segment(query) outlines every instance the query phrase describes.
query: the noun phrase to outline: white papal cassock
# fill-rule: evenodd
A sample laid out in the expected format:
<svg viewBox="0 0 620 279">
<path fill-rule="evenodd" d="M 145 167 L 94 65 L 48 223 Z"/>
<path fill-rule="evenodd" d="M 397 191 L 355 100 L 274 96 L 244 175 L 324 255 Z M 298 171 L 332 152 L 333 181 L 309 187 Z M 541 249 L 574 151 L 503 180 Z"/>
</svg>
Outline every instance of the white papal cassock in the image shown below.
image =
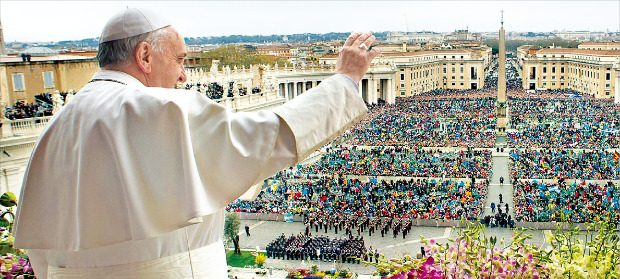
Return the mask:
<svg viewBox="0 0 620 279">
<path fill-rule="evenodd" d="M 357 86 L 348 76 L 336 75 L 324 81 L 317 87 L 271 111 L 235 113 L 194 91 L 146 87 L 136 79 L 122 72 L 102 71 L 52 118 L 36 144 L 24 179 L 15 231 L 15 247 L 28 249 L 37 278 L 225 278 L 227 274 L 222 237 L 224 214 L 222 208 L 271 175 L 298 162 L 364 116 L 367 109 L 357 90 Z"/>
</svg>

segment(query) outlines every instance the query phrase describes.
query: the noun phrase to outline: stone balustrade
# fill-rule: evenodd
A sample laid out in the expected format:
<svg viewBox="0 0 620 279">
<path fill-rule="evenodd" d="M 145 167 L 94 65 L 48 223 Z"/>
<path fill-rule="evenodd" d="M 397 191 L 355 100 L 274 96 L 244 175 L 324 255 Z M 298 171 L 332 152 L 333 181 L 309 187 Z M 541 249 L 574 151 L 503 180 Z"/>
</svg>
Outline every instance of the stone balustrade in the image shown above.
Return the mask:
<svg viewBox="0 0 620 279">
<path fill-rule="evenodd" d="M 277 91 L 271 91 L 254 94 L 249 94 L 244 96 L 226 97 L 213 101 L 236 111 L 243 111 L 247 110 L 251 111 L 266 108 L 278 106 L 284 103 L 284 99 L 278 96 Z M 40 134 L 49 121 L 52 116 L 48 116 L 44 117 L 37 117 L 15 120 L 2 120 L 1 133 L 1 138 L 6 138 L 24 136 L 36 135 Z"/>
<path fill-rule="evenodd" d="M 44 117 L 36 117 L 23 119 L 13 120 L 2 120 L 1 133 L 2 138 L 21 136 L 36 135 L 40 133 L 50 120 L 51 116 Z"/>
</svg>

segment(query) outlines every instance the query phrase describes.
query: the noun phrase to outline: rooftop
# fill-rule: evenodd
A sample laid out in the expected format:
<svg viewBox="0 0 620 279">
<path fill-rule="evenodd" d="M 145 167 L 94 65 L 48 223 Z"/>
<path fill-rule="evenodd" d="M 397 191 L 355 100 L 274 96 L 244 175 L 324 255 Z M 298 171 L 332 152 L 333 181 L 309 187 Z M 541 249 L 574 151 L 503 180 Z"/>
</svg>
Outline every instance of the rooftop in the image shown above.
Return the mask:
<svg viewBox="0 0 620 279">
<path fill-rule="evenodd" d="M 601 46 L 605 45 L 616 46 L 620 46 L 620 42 L 585 42 L 578 45 L 592 45 Z"/>
<path fill-rule="evenodd" d="M 79 56 L 73 55 L 56 55 L 52 56 L 35 56 L 31 57 L 31 61 L 29 62 L 35 62 L 56 61 L 79 60 L 94 60 L 94 57 Z M 6 63 L 23 62 L 21 57 L 19 56 L 3 56 L 1 57 L 0 58 L 0 63 Z"/>
<path fill-rule="evenodd" d="M 616 56 L 620 55 L 620 50 L 593 50 L 585 49 L 565 48 L 558 48 L 554 49 L 542 49 L 537 52 L 538 53 L 565 53 L 586 54 L 600 55 L 609 56 Z"/>
</svg>

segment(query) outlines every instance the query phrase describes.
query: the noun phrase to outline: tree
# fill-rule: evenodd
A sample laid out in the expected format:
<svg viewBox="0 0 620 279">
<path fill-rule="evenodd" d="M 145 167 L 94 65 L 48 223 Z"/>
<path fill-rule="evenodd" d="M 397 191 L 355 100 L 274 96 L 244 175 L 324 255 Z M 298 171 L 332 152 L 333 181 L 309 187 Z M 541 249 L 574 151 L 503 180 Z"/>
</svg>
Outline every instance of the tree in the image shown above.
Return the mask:
<svg viewBox="0 0 620 279">
<path fill-rule="evenodd" d="M 240 68 L 244 66 L 249 69 L 249 65 L 254 65 L 267 64 L 272 65 L 277 64 L 281 66 L 286 65 L 292 65 L 285 57 L 275 57 L 268 55 L 259 55 L 255 47 L 247 47 L 232 45 L 225 45 L 223 46 L 200 55 L 203 59 L 204 63 L 199 66 L 205 69 L 210 69 L 212 60 L 218 60 L 222 63 L 220 67 L 228 66 L 232 67 L 236 66 Z"/>
<path fill-rule="evenodd" d="M 226 215 L 224 227 L 224 236 L 226 240 L 227 243 L 232 241 L 235 246 L 235 250 L 238 250 L 238 242 L 235 241 L 235 237 L 238 235 L 240 224 L 240 220 L 236 212 L 231 212 L 233 213 L 227 213 Z"/>
</svg>

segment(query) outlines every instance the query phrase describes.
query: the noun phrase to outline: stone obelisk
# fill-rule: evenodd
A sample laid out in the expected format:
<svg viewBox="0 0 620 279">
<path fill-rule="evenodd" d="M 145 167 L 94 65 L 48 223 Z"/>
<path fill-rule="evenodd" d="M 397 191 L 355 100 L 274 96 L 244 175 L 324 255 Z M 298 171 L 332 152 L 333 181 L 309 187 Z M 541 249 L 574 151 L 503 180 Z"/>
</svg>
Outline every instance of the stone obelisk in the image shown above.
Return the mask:
<svg viewBox="0 0 620 279">
<path fill-rule="evenodd" d="M 497 103 L 497 124 L 500 132 L 505 132 L 506 122 L 507 122 L 506 117 L 506 69 L 505 65 L 506 61 L 505 44 L 505 32 L 503 26 L 503 9 L 502 12 L 501 27 L 499 31 L 499 49 L 498 70 Z"/>
<path fill-rule="evenodd" d="M 0 23 L 0 56 L 3 56 L 7 55 L 7 51 L 6 51 L 4 38 L 2 24 L 1 26 L 1 21 Z"/>
</svg>

